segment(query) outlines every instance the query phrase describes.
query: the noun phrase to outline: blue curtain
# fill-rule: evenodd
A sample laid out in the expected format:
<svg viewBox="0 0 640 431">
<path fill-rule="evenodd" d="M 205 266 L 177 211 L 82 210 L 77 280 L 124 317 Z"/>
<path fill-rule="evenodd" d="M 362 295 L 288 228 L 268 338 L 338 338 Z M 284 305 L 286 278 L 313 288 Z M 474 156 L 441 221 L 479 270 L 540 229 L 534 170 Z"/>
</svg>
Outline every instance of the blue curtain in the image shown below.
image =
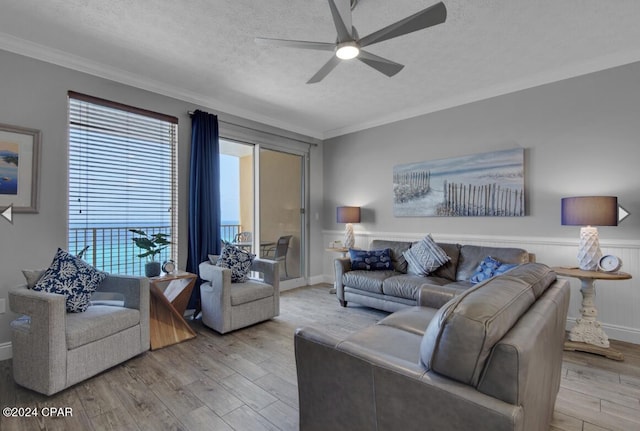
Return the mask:
<svg viewBox="0 0 640 431">
<path fill-rule="evenodd" d="M 220 206 L 220 182 L 219 139 L 218 120 L 216 115 L 197 110 L 192 116 L 191 156 L 190 163 L 189 186 L 188 250 L 187 271 L 196 274 L 200 263 L 208 259 L 208 254 L 219 254 L 221 241 L 220 234 L 221 215 Z M 200 311 L 200 278 L 190 299 L 188 308 Z"/>
</svg>

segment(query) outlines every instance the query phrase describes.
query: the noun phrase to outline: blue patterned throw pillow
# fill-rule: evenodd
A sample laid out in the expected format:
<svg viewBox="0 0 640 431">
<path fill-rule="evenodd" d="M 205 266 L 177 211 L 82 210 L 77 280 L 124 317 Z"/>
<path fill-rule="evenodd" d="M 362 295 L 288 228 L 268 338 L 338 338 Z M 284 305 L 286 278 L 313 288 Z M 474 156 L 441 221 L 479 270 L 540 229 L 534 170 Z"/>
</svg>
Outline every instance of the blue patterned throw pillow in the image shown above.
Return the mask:
<svg viewBox="0 0 640 431">
<path fill-rule="evenodd" d="M 242 283 L 247 281 L 251 265 L 256 255 L 243 250 L 225 241 L 222 250 L 217 262 L 217 266 L 230 269 L 231 271 L 231 283 Z"/>
<path fill-rule="evenodd" d="M 488 255 L 480 264 L 470 279 L 471 283 L 478 283 L 493 277 L 504 273 L 518 266 L 517 264 L 511 264 L 503 263 L 496 259 Z"/>
<path fill-rule="evenodd" d="M 415 275 L 426 276 L 441 266 L 448 262 L 450 258 L 442 248 L 437 245 L 430 235 L 428 235 L 408 250 L 402 253 L 408 264 L 407 273 Z"/>
<path fill-rule="evenodd" d="M 385 249 L 367 251 L 363 250 L 349 249 L 352 270 L 389 270 L 393 269 L 391 259 L 391 251 L 389 247 Z"/>
<path fill-rule="evenodd" d="M 52 263 L 35 285 L 32 290 L 65 295 L 66 299 L 66 310 L 69 312 L 84 312 L 90 306 L 90 297 L 100 284 L 106 278 L 106 273 L 99 271 L 81 259 L 78 258 L 61 249 L 58 249 Z"/>
</svg>

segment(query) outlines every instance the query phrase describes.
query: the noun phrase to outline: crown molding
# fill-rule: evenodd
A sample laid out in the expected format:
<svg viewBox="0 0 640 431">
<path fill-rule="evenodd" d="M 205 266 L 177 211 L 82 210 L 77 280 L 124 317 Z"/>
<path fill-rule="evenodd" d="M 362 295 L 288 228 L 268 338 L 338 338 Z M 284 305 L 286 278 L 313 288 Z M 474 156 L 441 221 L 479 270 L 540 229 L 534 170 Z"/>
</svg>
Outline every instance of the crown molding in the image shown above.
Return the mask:
<svg viewBox="0 0 640 431">
<path fill-rule="evenodd" d="M 214 98 L 209 98 L 163 82 L 154 80 L 59 50 L 51 48 L 1 32 L 0 33 L 0 49 L 106 79 L 219 111 L 236 116 L 318 139 L 324 140 L 384 125 L 417 117 L 439 111 L 559 81 L 640 61 L 640 49 L 620 52 L 592 59 L 565 67 L 535 74 L 518 80 L 502 83 L 449 98 L 399 111 L 368 121 L 326 131 L 308 129 L 226 103 Z"/>
<path fill-rule="evenodd" d="M 48 47 L 4 33 L 0 31 L 0 49 L 17 54 L 120 83 L 158 94 L 198 105 L 239 117 L 315 138 L 321 140 L 323 135 L 321 131 L 307 129 L 241 108 L 230 105 L 214 98 L 208 98 L 172 85 L 143 76 L 135 74 L 98 62 L 74 55 L 64 51 Z"/>
<path fill-rule="evenodd" d="M 499 84 L 459 95 L 446 99 L 439 100 L 434 103 L 426 103 L 419 106 L 395 112 L 389 115 L 379 117 L 372 121 L 360 123 L 324 132 L 323 138 L 328 139 L 388 124 L 479 101 L 539 86 L 628 64 L 640 61 L 640 49 L 615 53 L 568 66 L 539 73 L 520 79 Z"/>
</svg>

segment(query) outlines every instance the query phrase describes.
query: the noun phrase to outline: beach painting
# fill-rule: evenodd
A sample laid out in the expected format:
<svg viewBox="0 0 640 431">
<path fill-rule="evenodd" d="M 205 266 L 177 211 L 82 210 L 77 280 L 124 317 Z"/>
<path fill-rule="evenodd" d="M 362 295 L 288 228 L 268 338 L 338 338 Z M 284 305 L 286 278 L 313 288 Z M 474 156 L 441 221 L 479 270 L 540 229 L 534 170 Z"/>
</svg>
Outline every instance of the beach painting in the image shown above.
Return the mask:
<svg viewBox="0 0 640 431">
<path fill-rule="evenodd" d="M 17 143 L 0 141 L 0 194 L 5 195 L 17 195 L 18 183 L 19 146 Z"/>
<path fill-rule="evenodd" d="M 0 210 L 12 205 L 14 213 L 34 213 L 38 211 L 37 203 L 40 138 L 41 134 L 38 130 L 4 124 L 0 124 Z"/>
<path fill-rule="evenodd" d="M 398 165 L 393 168 L 393 195 L 394 215 L 399 217 L 408 216 L 525 216 L 524 179 L 524 148 L 515 148 L 459 157 Z"/>
</svg>

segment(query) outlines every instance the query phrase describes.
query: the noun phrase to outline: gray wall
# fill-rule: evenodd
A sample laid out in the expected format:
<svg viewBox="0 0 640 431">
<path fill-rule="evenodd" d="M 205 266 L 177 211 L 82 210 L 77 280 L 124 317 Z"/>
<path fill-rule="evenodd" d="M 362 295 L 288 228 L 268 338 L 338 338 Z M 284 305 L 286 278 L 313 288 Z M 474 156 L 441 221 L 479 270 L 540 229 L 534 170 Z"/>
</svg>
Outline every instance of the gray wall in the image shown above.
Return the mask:
<svg viewBox="0 0 640 431">
<path fill-rule="evenodd" d="M 179 267 L 184 268 L 187 256 L 187 204 L 188 172 L 191 122 L 187 112 L 200 108 L 219 115 L 221 119 L 238 123 L 242 120 L 211 109 L 138 89 L 86 74 L 0 50 L 0 123 L 41 130 L 42 138 L 39 214 L 15 214 L 13 226 L 4 220 L 0 220 L 0 298 L 7 300 L 7 312 L 0 315 L 0 359 L 5 355 L 10 339 L 9 324 L 16 316 L 8 310 L 7 290 L 25 281 L 20 269 L 48 267 L 57 247 L 66 248 L 67 205 L 67 91 L 71 90 L 179 117 Z M 311 166 L 312 178 L 318 186 L 312 184 L 310 192 L 313 211 L 321 211 L 316 206 L 321 200 L 322 183 L 317 178 L 322 165 L 322 152 L 320 147 L 313 147 L 311 153 Z M 311 218 L 311 236 L 317 238 L 321 235 L 321 222 Z M 321 274 L 321 266 L 316 265 L 315 272 Z"/>
<path fill-rule="evenodd" d="M 640 240 L 640 84 L 640 62 L 621 67 L 550 84 L 327 140 L 324 145 L 324 203 L 325 229 L 342 230 L 342 226 L 335 223 L 335 207 L 339 205 L 360 205 L 364 208 L 363 221 L 355 230 L 395 232 L 431 232 L 465 234 L 514 235 L 578 238 L 578 228 L 560 225 L 560 197 L 579 195 L 617 195 L 621 204 L 633 215 L 617 227 L 600 227 L 600 237 Z M 515 147 L 525 148 L 525 179 L 527 216 L 510 218 L 481 217 L 477 218 L 393 217 L 392 170 L 394 165 L 418 161 L 427 161 Z"/>
<path fill-rule="evenodd" d="M 623 270 L 632 274 L 633 280 L 612 282 L 598 281 L 598 318 L 611 338 L 640 344 L 640 288 L 640 168 L 640 62 L 509 94 L 327 140 L 324 144 L 324 243 L 340 238 L 344 227 L 335 223 L 335 207 L 341 205 L 359 205 L 363 207 L 362 223 L 355 225 L 356 246 L 366 248 L 374 238 L 414 240 L 429 232 L 438 240 L 486 245 L 520 246 L 536 254 L 538 261 L 554 266 L 575 266 L 580 227 L 560 225 L 560 198 L 578 195 L 615 195 L 632 216 L 616 227 L 599 227 L 602 251 L 620 256 L 624 262 Z M 525 180 L 527 213 L 526 217 L 393 217 L 392 172 L 394 165 L 453 157 L 515 147 L 525 148 Z M 578 279 L 569 279 L 572 287 L 568 327 L 578 317 L 581 298 Z M 327 281 L 332 279 L 332 261 L 326 256 L 324 266 Z"/>
</svg>

